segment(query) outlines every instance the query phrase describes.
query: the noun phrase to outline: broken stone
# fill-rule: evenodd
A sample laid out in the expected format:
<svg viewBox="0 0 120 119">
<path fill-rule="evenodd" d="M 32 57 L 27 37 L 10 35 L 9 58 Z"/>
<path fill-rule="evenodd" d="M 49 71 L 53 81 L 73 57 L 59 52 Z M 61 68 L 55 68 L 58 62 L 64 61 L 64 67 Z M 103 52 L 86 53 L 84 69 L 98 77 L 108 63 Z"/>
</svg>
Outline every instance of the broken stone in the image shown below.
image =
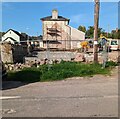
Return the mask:
<svg viewBox="0 0 120 119">
<path fill-rule="evenodd" d="M 74 61 L 78 62 L 83 61 L 83 54 L 81 53 L 77 53 L 75 57 Z"/>
<path fill-rule="evenodd" d="M 17 112 L 16 111 L 12 109 L 3 109 L 2 112 L 2 114 L 9 114 Z"/>
</svg>

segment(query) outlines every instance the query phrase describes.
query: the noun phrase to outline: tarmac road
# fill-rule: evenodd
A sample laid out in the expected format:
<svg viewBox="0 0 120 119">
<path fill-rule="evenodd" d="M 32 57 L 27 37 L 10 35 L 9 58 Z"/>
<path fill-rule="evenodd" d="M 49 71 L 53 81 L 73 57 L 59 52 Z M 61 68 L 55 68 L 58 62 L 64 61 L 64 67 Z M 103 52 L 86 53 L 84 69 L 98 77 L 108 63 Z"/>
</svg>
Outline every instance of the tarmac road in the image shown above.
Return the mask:
<svg viewBox="0 0 120 119">
<path fill-rule="evenodd" d="M 19 82 L 3 82 L 3 91 L 2 103 L 3 107 L 2 111 L 3 117 L 117 117 L 118 115 L 118 75 L 117 69 L 115 69 L 112 74 L 112 76 L 107 76 L 97 75 L 93 77 L 87 77 L 83 78 L 81 77 L 71 78 L 68 80 L 59 81 L 51 82 L 39 82 L 28 84 L 22 84 Z M 11 85 L 15 85 L 12 88 Z"/>
</svg>

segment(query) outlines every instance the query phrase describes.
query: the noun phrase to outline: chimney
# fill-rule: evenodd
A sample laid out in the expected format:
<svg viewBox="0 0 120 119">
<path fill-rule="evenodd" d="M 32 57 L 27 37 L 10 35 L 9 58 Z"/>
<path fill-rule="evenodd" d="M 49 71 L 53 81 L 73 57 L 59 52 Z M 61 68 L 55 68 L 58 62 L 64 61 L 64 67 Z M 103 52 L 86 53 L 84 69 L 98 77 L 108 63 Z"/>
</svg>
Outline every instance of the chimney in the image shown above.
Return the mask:
<svg viewBox="0 0 120 119">
<path fill-rule="evenodd" d="M 53 9 L 55 10 L 52 10 L 52 19 L 58 19 L 58 13 L 57 9 Z"/>
<path fill-rule="evenodd" d="M 118 28 L 116 28 L 116 32 L 118 32 Z"/>
</svg>

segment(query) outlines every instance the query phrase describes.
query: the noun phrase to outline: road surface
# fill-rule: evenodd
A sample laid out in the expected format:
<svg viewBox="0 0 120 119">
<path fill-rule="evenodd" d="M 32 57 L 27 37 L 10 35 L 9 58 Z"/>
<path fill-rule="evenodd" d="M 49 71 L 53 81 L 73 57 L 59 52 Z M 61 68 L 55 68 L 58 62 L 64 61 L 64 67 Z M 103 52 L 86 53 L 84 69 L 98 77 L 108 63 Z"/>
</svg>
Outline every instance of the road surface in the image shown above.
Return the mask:
<svg viewBox="0 0 120 119">
<path fill-rule="evenodd" d="M 3 97 L 1 97 L 2 103 L 2 107 L 3 105 L 2 111 L 3 117 L 117 117 L 118 115 L 118 74 L 117 69 L 116 67 L 113 71 L 111 76 L 107 76 L 97 75 L 93 77 L 86 77 L 84 78 L 80 77 L 76 77 L 61 81 L 49 82 L 39 82 L 27 84 L 23 84 L 19 82 L 3 82 Z"/>
</svg>

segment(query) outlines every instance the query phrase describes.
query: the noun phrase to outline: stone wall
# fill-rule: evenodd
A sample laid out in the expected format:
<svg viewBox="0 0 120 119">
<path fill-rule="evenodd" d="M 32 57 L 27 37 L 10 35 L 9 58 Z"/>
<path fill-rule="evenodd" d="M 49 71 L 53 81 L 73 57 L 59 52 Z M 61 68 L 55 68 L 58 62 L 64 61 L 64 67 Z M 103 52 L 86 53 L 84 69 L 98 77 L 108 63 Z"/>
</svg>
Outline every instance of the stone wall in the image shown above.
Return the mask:
<svg viewBox="0 0 120 119">
<path fill-rule="evenodd" d="M 27 54 L 27 46 L 25 46 L 19 45 L 21 46 L 17 45 L 17 47 L 15 44 L 13 51 L 13 59 L 15 63 L 18 62 L 24 62 L 24 58 Z"/>
<path fill-rule="evenodd" d="M 18 45 L 12 45 L 8 43 L 4 43 L 0 44 L 1 49 L 0 47 L 1 51 L 0 50 L 1 54 L 1 60 L 5 63 L 10 63 L 23 62 L 24 60 L 24 56 L 28 55 L 27 54 L 27 47 L 26 46 Z"/>
<path fill-rule="evenodd" d="M 6 63 L 13 63 L 13 59 L 12 48 L 11 44 L 3 43 L 5 44 L 0 44 L 1 49 L 0 47 L 1 52 L 0 50 L 1 54 L 1 59 L 4 63 L 8 62 Z"/>
<path fill-rule="evenodd" d="M 42 52 L 37 52 L 37 56 L 33 57 L 25 57 L 25 64 L 29 62 L 33 62 L 36 61 L 41 63 L 39 64 L 44 64 L 45 60 L 49 60 L 47 61 L 52 62 L 58 61 L 59 63 L 61 60 L 68 61 L 74 61 L 79 62 L 83 61 L 83 53 L 74 52 L 66 51 L 40 51 Z"/>
</svg>

